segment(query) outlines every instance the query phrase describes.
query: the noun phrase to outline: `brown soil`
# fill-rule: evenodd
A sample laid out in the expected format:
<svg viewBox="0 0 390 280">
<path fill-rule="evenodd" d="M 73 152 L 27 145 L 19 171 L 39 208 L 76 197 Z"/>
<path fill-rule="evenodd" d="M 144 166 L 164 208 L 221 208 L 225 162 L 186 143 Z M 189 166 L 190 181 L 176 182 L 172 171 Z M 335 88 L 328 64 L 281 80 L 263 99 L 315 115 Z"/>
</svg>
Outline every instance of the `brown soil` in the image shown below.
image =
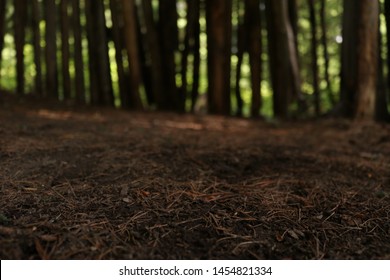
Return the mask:
<svg viewBox="0 0 390 280">
<path fill-rule="evenodd" d="M 270 123 L 230 118 L 151 113 L 133 113 L 101 109 L 69 109 L 56 105 L 39 107 L 30 102 L 22 104 L 1 99 L 0 112 L 0 259 L 390 259 L 390 126 L 378 124 L 359 124 L 343 120 L 328 120 L 294 123 Z"/>
</svg>

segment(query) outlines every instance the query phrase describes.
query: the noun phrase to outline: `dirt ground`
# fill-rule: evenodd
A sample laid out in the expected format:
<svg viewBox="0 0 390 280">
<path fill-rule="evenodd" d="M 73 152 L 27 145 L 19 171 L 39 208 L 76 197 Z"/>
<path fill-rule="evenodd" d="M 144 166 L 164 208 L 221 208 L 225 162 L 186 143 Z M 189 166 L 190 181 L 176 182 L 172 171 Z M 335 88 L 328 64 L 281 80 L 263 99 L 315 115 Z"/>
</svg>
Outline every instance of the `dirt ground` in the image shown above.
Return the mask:
<svg viewBox="0 0 390 280">
<path fill-rule="evenodd" d="M 0 259 L 390 259 L 390 125 L 349 122 L 345 120 L 325 120 L 280 123 L 209 116 L 197 116 L 162 113 L 134 113 L 104 109 L 70 109 L 56 105 L 39 106 L 35 103 L 17 103 L 0 99 Z"/>
</svg>

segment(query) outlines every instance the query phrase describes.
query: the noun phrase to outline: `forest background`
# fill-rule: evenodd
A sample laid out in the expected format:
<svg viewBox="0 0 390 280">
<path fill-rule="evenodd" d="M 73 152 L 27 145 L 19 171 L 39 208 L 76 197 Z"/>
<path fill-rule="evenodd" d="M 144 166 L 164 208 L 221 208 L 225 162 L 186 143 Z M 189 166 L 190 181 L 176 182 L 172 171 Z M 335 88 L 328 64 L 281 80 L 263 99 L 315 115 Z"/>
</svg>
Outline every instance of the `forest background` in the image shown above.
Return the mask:
<svg viewBox="0 0 390 280">
<path fill-rule="evenodd" d="M 388 120 L 389 90 L 390 83 L 389 66 L 389 1 L 314 0 L 247 0 L 243 1 L 159 0 L 100 0 L 96 1 L 56 0 L 11 1 L 0 0 L 0 34 L 1 66 L 0 87 L 5 90 L 15 92 L 21 96 L 32 93 L 40 97 L 98 105 L 121 107 L 127 109 L 177 111 L 206 111 L 217 114 L 257 117 L 261 116 L 282 118 L 318 116 L 326 113 L 354 118 Z"/>
</svg>

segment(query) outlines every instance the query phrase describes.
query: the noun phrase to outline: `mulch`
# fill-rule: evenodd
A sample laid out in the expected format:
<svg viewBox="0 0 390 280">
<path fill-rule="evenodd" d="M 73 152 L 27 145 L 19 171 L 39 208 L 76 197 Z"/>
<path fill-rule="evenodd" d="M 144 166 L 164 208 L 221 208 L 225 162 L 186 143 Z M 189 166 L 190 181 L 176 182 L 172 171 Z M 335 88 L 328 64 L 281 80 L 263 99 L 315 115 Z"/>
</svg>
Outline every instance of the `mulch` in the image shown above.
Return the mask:
<svg viewBox="0 0 390 280">
<path fill-rule="evenodd" d="M 390 124 L 358 123 L 349 120 L 329 119 L 294 122 L 272 122 L 212 116 L 183 115 L 167 113 L 146 113 L 94 108 L 68 107 L 61 105 L 25 101 L 21 103 L 0 99 L 0 259 L 390 259 Z"/>
</svg>

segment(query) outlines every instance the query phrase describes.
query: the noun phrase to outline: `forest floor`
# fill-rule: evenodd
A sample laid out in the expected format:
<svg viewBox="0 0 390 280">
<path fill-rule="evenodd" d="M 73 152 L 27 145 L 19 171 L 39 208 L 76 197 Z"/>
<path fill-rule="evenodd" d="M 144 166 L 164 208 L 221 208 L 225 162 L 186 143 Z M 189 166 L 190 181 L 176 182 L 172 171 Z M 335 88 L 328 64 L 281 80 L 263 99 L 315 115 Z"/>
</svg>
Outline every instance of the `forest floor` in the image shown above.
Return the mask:
<svg viewBox="0 0 390 280">
<path fill-rule="evenodd" d="M 19 103 L 0 97 L 0 259 L 390 259 L 390 125 L 362 123 L 334 119 L 299 122 L 269 122 L 212 116 L 181 115 L 165 113 L 134 113 L 104 109 L 72 109 L 55 105 L 38 106 L 35 102 Z"/>
</svg>

